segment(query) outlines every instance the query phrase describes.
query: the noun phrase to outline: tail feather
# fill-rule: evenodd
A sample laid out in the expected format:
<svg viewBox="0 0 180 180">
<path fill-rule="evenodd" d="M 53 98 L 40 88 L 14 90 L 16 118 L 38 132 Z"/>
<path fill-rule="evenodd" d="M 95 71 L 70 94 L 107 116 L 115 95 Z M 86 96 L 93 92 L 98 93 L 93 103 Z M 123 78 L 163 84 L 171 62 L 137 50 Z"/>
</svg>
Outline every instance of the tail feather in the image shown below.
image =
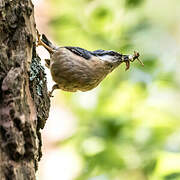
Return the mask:
<svg viewBox="0 0 180 180">
<path fill-rule="evenodd" d="M 50 42 L 47 37 L 43 34 L 42 35 L 42 39 L 41 40 L 48 46 L 55 50 L 57 50 L 57 47 Z"/>
</svg>

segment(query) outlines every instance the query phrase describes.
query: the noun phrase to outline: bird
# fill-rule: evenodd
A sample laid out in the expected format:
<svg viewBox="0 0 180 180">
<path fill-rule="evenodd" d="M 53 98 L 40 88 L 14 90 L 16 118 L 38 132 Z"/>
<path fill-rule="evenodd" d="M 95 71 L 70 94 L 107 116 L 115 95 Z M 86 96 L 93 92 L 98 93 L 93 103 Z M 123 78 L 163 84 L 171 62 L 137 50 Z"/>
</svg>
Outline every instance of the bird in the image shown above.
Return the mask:
<svg viewBox="0 0 180 180">
<path fill-rule="evenodd" d="M 91 90 L 99 85 L 102 80 L 110 73 L 122 63 L 125 62 L 126 64 L 126 70 L 128 70 L 130 66 L 130 62 L 136 61 L 136 58 L 143 67 L 144 65 L 139 59 L 139 53 L 135 51 L 133 55 L 124 55 L 118 52 L 111 50 L 101 50 L 89 51 L 85 49 L 79 47 L 67 46 L 58 47 L 52 44 L 44 34 L 40 35 L 37 29 L 37 46 L 43 46 L 50 54 L 50 59 L 45 59 L 46 65 L 50 70 L 52 77 L 56 84 L 54 84 L 49 94 L 50 97 L 53 97 L 52 94 L 55 89 L 60 89 L 65 91 L 72 92 L 80 91 L 85 92 Z"/>
</svg>

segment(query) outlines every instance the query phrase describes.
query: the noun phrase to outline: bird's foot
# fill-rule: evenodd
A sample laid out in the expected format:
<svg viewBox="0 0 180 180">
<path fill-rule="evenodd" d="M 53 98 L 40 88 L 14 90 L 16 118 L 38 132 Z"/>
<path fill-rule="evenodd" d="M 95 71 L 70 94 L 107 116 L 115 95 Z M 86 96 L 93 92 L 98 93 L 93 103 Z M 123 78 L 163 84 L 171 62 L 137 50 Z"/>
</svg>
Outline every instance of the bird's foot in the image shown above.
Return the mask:
<svg viewBox="0 0 180 180">
<path fill-rule="evenodd" d="M 37 42 L 36 47 L 41 46 L 42 46 L 47 49 L 50 53 L 53 53 L 54 51 L 54 49 L 50 47 L 41 40 L 41 35 L 38 30 L 36 30 L 37 32 Z"/>
<path fill-rule="evenodd" d="M 53 96 L 51 90 L 50 92 L 49 90 L 48 95 L 50 98 L 53 97 L 55 96 Z"/>
<path fill-rule="evenodd" d="M 41 35 L 38 30 L 36 30 L 37 34 L 37 42 L 36 47 L 41 46 L 42 45 L 43 47 L 43 43 L 41 39 Z"/>
<path fill-rule="evenodd" d="M 51 91 L 48 93 L 49 97 L 54 97 L 52 94 L 55 89 L 59 89 L 59 88 L 58 84 L 54 84 Z"/>
</svg>

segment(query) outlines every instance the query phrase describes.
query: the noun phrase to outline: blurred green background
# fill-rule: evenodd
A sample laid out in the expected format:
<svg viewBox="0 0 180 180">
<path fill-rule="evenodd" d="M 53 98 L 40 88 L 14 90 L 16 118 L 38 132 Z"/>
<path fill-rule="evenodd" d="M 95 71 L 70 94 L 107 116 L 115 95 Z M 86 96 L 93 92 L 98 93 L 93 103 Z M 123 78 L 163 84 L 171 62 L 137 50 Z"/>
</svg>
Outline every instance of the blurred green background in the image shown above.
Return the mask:
<svg viewBox="0 0 180 180">
<path fill-rule="evenodd" d="M 90 50 L 102 49 L 109 50 L 115 50 L 124 54 L 133 54 L 134 50 L 139 51 L 141 60 L 145 63 L 144 69 L 139 63 L 135 62 L 131 64 L 130 70 L 125 73 L 125 64 L 123 64 L 107 77 L 95 90 L 85 93 L 74 93 L 60 92 L 65 99 L 66 103 L 77 117 L 78 121 L 78 127 L 75 133 L 71 137 L 59 142 L 61 146 L 69 146 L 75 150 L 81 160 L 82 166 L 79 176 L 74 179 L 79 180 L 180 180 L 180 174 L 180 87 L 180 63 L 179 59 L 180 55 L 180 0 L 76 0 L 54 0 L 50 2 L 53 8 L 52 16 L 49 22 L 51 33 L 56 40 L 57 44 L 67 46 L 78 46 Z"/>
</svg>

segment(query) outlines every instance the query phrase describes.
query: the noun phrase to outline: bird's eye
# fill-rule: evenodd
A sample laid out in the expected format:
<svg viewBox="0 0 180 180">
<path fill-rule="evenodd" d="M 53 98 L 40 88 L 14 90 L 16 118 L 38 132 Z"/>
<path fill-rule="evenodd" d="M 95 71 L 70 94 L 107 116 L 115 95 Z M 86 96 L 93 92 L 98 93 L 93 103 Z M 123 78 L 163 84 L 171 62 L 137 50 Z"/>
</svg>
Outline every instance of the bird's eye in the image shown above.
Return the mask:
<svg viewBox="0 0 180 180">
<path fill-rule="evenodd" d="M 127 57 L 126 55 L 124 58 L 124 61 L 128 61 L 129 59 L 128 55 Z"/>
</svg>

